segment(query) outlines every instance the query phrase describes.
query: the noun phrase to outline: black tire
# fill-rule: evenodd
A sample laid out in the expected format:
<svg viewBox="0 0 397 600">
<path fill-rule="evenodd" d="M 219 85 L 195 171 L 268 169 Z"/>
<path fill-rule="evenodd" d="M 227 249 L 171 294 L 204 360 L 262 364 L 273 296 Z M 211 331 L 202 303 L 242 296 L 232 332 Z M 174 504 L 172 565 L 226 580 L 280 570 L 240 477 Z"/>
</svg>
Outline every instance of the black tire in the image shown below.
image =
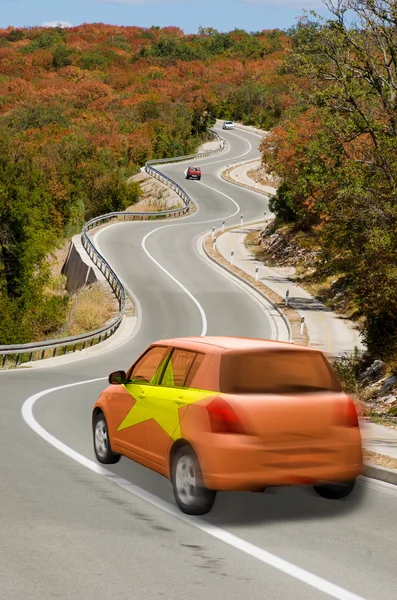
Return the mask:
<svg viewBox="0 0 397 600">
<path fill-rule="evenodd" d="M 198 177 L 199 182 L 201 179 L 201 177 Z"/>
<path fill-rule="evenodd" d="M 216 496 L 216 492 L 207 488 L 204 486 L 202 474 L 198 459 L 193 449 L 189 445 L 185 445 L 177 450 L 172 460 L 171 469 L 171 480 L 173 487 L 174 495 L 177 505 L 183 513 L 190 515 L 203 515 L 209 513 L 214 503 Z M 193 485 L 188 483 L 186 479 L 190 475 L 194 483 Z"/>
<path fill-rule="evenodd" d="M 328 484 L 313 486 L 316 493 L 323 498 L 334 500 L 342 499 L 350 495 L 353 490 L 355 486 L 356 481 L 355 479 L 347 482 L 340 483 L 336 483 Z"/>
<path fill-rule="evenodd" d="M 122 455 L 111 452 L 107 425 L 105 417 L 103 413 L 97 413 L 93 420 L 93 441 L 95 454 L 98 461 L 103 464 L 116 464 L 120 459 Z"/>
</svg>

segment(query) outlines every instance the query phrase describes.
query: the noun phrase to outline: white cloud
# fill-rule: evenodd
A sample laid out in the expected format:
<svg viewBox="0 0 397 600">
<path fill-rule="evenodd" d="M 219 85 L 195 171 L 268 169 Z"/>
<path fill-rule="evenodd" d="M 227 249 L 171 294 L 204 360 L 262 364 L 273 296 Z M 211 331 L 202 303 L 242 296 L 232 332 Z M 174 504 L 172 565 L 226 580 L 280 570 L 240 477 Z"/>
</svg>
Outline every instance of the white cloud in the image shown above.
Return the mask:
<svg viewBox="0 0 397 600">
<path fill-rule="evenodd" d="M 54 21 L 50 22 L 46 22 L 42 23 L 41 27 L 50 27 L 48 28 L 55 27 L 67 28 L 73 26 L 72 23 L 71 23 L 67 21 Z"/>
<path fill-rule="evenodd" d="M 241 3 L 251 5 L 275 6 L 279 7 L 280 6 L 289 7 L 299 9 L 308 8 L 312 9 L 317 8 L 325 8 L 323 0 L 240 0 Z"/>
</svg>

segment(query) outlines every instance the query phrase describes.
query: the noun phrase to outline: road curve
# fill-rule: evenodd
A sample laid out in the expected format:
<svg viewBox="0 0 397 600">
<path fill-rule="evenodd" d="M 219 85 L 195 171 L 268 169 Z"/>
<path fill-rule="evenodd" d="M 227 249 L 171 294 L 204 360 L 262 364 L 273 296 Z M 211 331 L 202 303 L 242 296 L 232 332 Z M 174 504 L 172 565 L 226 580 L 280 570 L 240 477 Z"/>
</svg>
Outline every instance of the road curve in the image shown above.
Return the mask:
<svg viewBox="0 0 397 600">
<path fill-rule="evenodd" d="M 268 494 L 219 494 L 213 512 L 204 519 L 188 518 L 175 509 L 171 487 L 168 481 L 123 458 L 118 465 L 105 470 L 96 463 L 92 448 L 90 420 L 92 406 L 110 371 L 127 367 L 146 346 L 157 338 L 204 333 L 274 337 L 280 334 L 255 299 L 197 255 L 198 238 L 226 219 L 228 225 L 238 225 L 243 212 L 245 222 L 259 220 L 268 206 L 263 196 L 221 180 L 218 172 L 235 160 L 257 158 L 259 138 L 250 133 L 239 130 L 222 133 L 230 145 L 224 154 L 198 161 L 203 167 L 202 182 L 184 181 L 184 165 L 169 165 L 161 169 L 182 185 L 198 204 L 198 212 L 175 222 L 120 223 L 107 227 L 95 236 L 97 245 L 140 302 L 141 323 L 134 338 L 113 352 L 53 367 L 0 373 L 0 429 L 2 456 L 0 465 L 2 545 L 0 561 L 1 596 L 10 600 L 92 599 L 109 594 L 119 600 L 167 598 L 200 600 L 203 596 L 239 600 L 245 595 L 251 599 L 310 600 L 332 597 L 344 600 L 392 600 L 395 596 L 395 566 L 397 559 L 394 525 L 397 519 L 397 496 L 394 486 L 364 480 L 350 499 L 335 503 L 318 498 L 306 490 L 281 489 Z"/>
</svg>

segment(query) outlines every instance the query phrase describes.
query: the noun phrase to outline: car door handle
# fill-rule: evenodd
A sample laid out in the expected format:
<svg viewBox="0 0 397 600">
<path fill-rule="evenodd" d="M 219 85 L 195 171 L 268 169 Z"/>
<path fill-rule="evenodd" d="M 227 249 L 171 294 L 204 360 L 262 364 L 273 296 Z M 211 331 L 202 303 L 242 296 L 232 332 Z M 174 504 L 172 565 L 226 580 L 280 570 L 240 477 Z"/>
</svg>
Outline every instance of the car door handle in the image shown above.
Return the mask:
<svg viewBox="0 0 397 600">
<path fill-rule="evenodd" d="M 183 400 L 183 396 L 179 396 L 176 400 L 177 401 L 175 401 L 177 405 L 183 405 L 185 404 Z"/>
<path fill-rule="evenodd" d="M 145 398 L 146 397 L 146 393 L 142 392 L 141 393 L 139 397 L 141 398 Z"/>
</svg>

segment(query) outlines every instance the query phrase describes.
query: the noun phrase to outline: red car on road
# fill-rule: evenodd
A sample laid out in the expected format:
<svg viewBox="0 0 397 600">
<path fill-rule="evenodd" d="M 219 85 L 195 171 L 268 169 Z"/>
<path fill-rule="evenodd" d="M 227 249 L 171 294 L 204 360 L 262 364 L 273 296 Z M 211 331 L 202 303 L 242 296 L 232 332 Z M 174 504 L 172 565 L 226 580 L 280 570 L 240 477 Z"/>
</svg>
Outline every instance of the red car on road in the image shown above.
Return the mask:
<svg viewBox="0 0 397 600">
<path fill-rule="evenodd" d="M 195 179 L 200 180 L 201 178 L 201 168 L 199 167 L 192 166 L 188 168 L 186 174 L 186 179 Z"/>
</svg>

